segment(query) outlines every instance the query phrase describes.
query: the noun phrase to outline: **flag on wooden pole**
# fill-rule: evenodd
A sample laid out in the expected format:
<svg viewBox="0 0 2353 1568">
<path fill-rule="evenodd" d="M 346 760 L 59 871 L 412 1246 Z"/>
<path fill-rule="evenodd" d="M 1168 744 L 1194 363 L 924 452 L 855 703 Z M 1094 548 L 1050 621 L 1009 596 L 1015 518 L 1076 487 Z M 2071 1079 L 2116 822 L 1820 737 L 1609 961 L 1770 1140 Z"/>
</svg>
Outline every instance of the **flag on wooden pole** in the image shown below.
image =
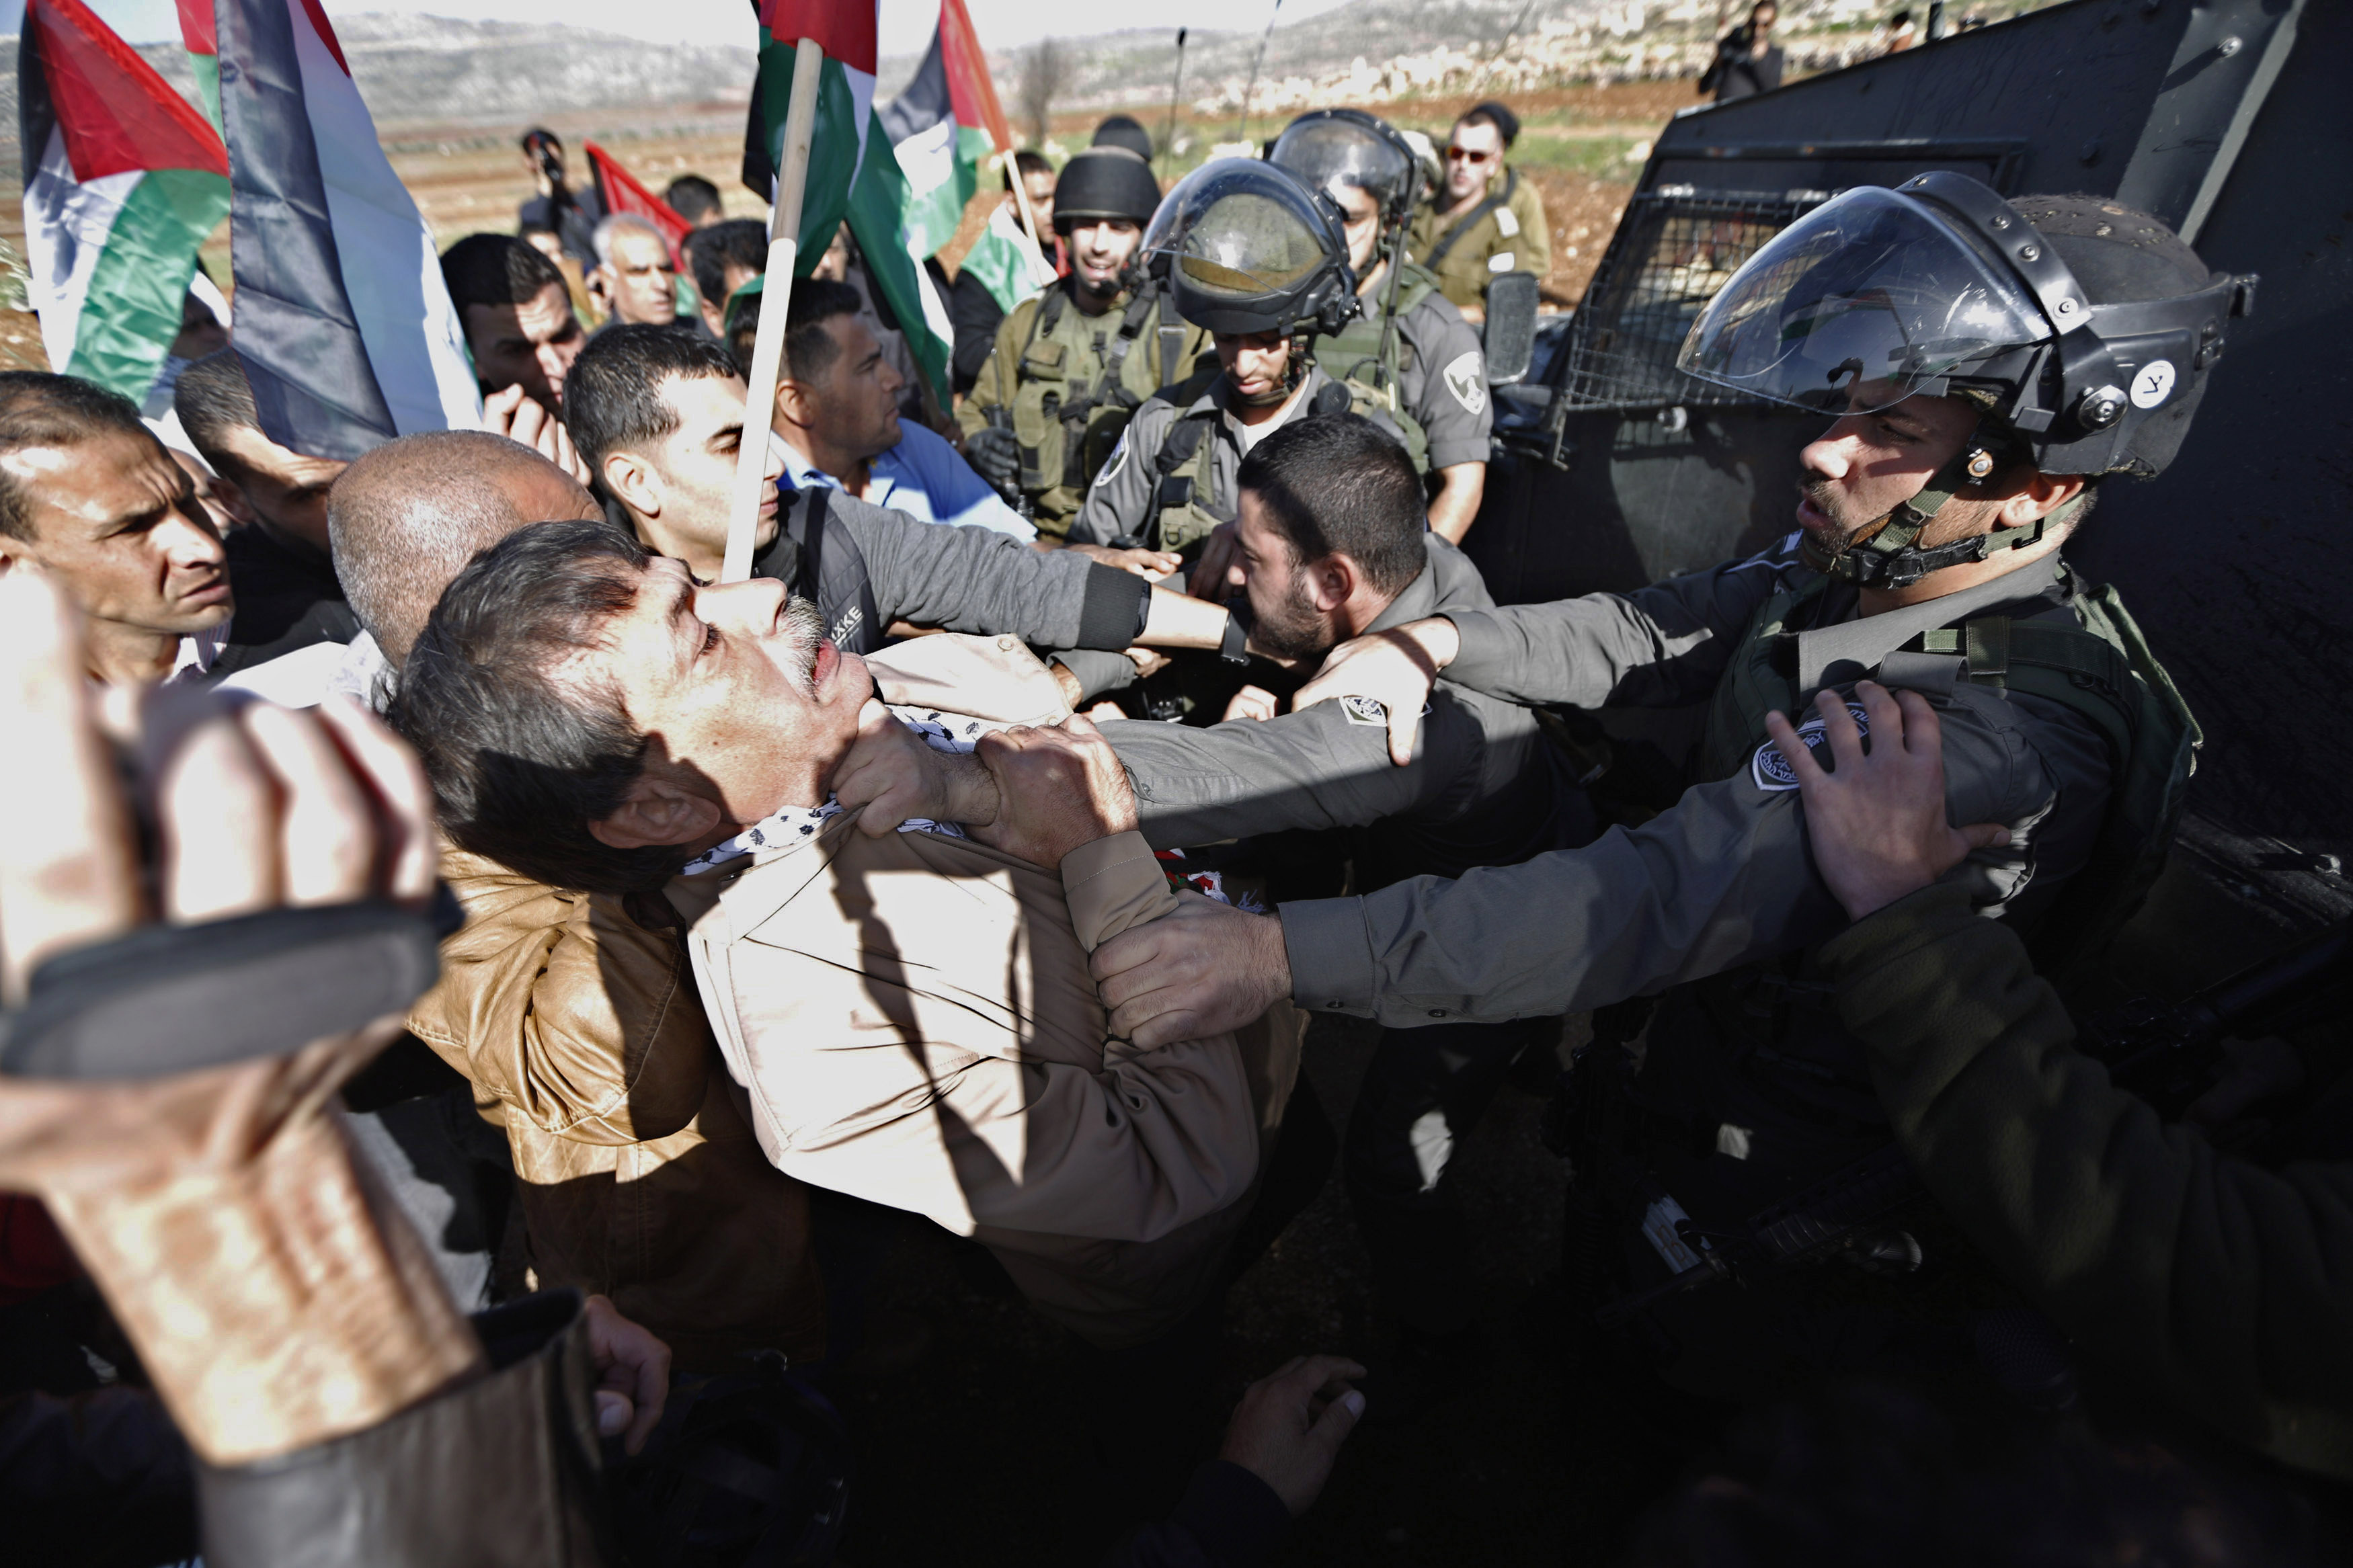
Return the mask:
<svg viewBox="0 0 2353 1568">
<path fill-rule="evenodd" d="M 840 224 L 847 220 L 876 286 L 903 332 L 911 353 L 944 405 L 949 400 L 953 326 L 921 267 L 937 242 L 919 250 L 927 234 L 909 232 L 909 184 L 873 104 L 877 17 L 872 0 L 761 0 L 759 63 L 742 175 L 749 187 L 763 192 L 774 187 L 800 41 L 813 42 L 820 52 L 811 156 L 797 235 L 797 269 L 805 276 L 824 253 Z"/>
<path fill-rule="evenodd" d="M 18 102 L 25 178 L 23 205 L 30 294 L 51 366 L 144 403 L 181 326 L 184 298 L 195 273 L 197 250 L 230 209 L 229 165 L 218 134 L 153 68 L 78 0 L 27 0 L 20 35 Z"/>
</svg>

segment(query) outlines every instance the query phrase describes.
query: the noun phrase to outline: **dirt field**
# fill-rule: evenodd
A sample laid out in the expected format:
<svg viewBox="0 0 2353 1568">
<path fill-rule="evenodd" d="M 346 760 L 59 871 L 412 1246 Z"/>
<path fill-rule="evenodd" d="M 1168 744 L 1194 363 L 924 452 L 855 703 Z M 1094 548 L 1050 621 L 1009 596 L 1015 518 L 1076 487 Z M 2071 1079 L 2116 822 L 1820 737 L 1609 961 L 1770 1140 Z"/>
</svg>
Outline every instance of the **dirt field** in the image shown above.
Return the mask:
<svg viewBox="0 0 2353 1568">
<path fill-rule="evenodd" d="M 1694 101 L 1688 84 L 1642 82 L 1600 88 L 1562 88 L 1514 99 L 1525 127 L 1513 160 L 1544 195 L 1554 239 L 1552 269 L 1544 285 L 1552 303 L 1567 305 L 1580 297 L 1641 167 L 1626 154 L 1643 147 L 1674 110 Z M 382 140 L 440 246 L 476 230 L 512 231 L 516 208 L 532 192 L 515 142 L 524 127 L 452 123 L 386 125 Z M 582 169 L 579 142 L 592 138 L 655 190 L 682 172 L 701 173 L 721 186 L 730 216 L 765 216 L 765 204 L 739 183 L 744 116 L 740 105 L 714 104 L 604 114 L 586 110 L 547 117 L 571 151 L 575 174 Z M 0 310 L 0 368 L 46 368 L 36 321 L 23 311 Z M 1398 123 L 1440 137 L 1469 100 L 1434 98 L 1377 107 Z M 1163 169 L 1170 175 L 1192 165 L 1212 142 L 1232 137 L 1233 122 L 1200 121 L 1187 113 L 1178 118 L 1176 134 L 1186 152 Z M 1105 110 L 1055 116 L 1050 141 L 1064 149 L 1082 147 Z M 206 265 L 226 287 L 228 280 L 228 232 L 226 225 L 203 249 Z M 22 256 L 21 205 L 0 201 L 0 240 Z M 1132 108 L 1157 133 L 1165 121 L 1165 104 Z M 1254 137 L 1272 131 L 1271 123 L 1253 122 Z"/>
</svg>

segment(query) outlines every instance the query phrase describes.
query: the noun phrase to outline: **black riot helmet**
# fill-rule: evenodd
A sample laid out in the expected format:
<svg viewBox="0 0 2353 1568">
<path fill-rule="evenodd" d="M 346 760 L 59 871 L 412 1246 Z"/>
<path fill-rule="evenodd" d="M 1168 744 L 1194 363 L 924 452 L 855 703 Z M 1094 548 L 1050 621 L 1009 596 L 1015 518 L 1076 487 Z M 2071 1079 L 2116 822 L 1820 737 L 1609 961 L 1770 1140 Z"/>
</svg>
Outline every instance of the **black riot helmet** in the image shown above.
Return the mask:
<svg viewBox="0 0 2353 1568">
<path fill-rule="evenodd" d="M 1097 145 L 1079 152 L 1063 166 L 1054 188 L 1053 227 L 1065 237 L 1082 219 L 1123 218 L 1143 226 L 1149 223 L 1162 198 L 1158 184 L 1145 160 L 1121 146 Z"/>
<path fill-rule="evenodd" d="M 1419 190 L 1419 168 L 1410 144 L 1389 124 L 1358 109 L 1314 110 L 1294 120 L 1274 142 L 1268 161 L 1293 172 L 1313 189 L 1328 191 L 1336 184 L 1366 190 L 1379 205 L 1384 229 L 1409 222 Z"/>
<path fill-rule="evenodd" d="M 1358 309 L 1338 210 L 1282 168 L 1256 160 L 1228 157 L 1208 163 L 1180 182 L 1162 203 L 1144 237 L 1143 249 L 1156 271 L 1165 262 L 1175 306 L 1185 320 L 1213 333 L 1329 333 L 1338 331 Z"/>
<path fill-rule="evenodd" d="M 2212 272 L 2158 220 L 2096 196 L 2024 197 L 2012 205 L 1968 176 L 1936 172 L 1889 188 L 1852 189 L 1793 223 L 1744 264 L 1696 320 L 1677 359 L 1681 369 L 1712 383 L 1832 416 L 1885 408 L 1913 395 L 1961 396 L 1983 411 L 1977 437 L 1873 538 L 1828 564 L 1845 580 L 1901 584 L 1947 565 L 2034 542 L 2054 519 L 1923 552 L 1910 543 L 1952 493 L 1991 474 L 2001 454 L 2052 475 L 2157 474 L 2173 458 L 2224 341 L 2227 321 L 2250 310 L 2256 279 Z"/>
</svg>

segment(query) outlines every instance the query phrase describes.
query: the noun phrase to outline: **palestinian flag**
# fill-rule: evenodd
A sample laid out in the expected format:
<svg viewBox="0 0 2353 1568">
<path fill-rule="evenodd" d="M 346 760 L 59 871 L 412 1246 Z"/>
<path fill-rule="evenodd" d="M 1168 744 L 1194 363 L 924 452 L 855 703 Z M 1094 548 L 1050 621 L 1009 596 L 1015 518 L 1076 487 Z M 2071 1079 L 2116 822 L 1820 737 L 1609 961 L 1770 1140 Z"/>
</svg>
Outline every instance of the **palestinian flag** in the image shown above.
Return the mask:
<svg viewBox="0 0 2353 1568">
<path fill-rule="evenodd" d="M 230 209 L 229 168 L 218 134 L 154 70 L 78 0 L 27 0 L 20 35 L 19 103 L 21 146 L 28 171 L 22 201 L 31 297 L 51 366 L 144 403 L 180 328 L 184 298 L 195 271 L 197 250 Z"/>
<path fill-rule="evenodd" d="M 954 329 L 921 264 L 930 252 L 908 228 L 909 189 L 887 132 L 872 107 L 878 16 L 873 0 L 754 0 L 760 22 L 758 63 L 742 177 L 750 188 L 773 194 L 799 41 L 810 39 L 823 51 L 814 133 L 804 196 L 797 275 L 806 277 L 823 255 L 839 226 L 847 220 L 873 280 L 944 407 L 951 397 L 948 366 Z"/>
<path fill-rule="evenodd" d="M 396 436 L 480 424 L 480 399 L 460 326 L 443 282 L 433 237 L 381 150 L 371 118 L 319 0 L 179 0 L 184 37 L 193 55 L 213 51 L 233 190 L 232 258 L 237 319 L 234 341 L 269 437 L 306 455 L 350 459 Z"/>
<path fill-rule="evenodd" d="M 1015 145 L 963 0 L 943 0 L 934 37 L 921 67 L 904 92 L 879 112 L 911 191 L 906 224 L 912 243 L 927 257 L 953 237 L 980 182 L 982 165 L 997 153 L 1010 154 Z M 1052 279 L 1052 271 L 1016 221 L 1003 223 L 999 213 L 967 253 L 961 268 L 981 279 L 1006 311 Z"/>
<path fill-rule="evenodd" d="M 594 142 L 584 142 L 596 194 L 606 215 L 627 213 L 646 218 L 663 235 L 676 258 L 677 248 L 692 226 L 659 196 L 655 195 L 605 150 Z"/>
</svg>

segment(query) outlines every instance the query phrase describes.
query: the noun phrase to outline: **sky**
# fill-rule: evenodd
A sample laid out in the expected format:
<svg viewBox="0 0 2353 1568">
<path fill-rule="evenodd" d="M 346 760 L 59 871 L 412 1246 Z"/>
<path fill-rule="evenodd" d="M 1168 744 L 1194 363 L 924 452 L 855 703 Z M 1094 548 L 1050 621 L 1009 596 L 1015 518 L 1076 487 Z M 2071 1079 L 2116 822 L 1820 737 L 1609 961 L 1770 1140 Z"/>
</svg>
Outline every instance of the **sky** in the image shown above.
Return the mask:
<svg viewBox="0 0 2353 1568">
<path fill-rule="evenodd" d="M 322 0 L 329 16 L 385 11 L 464 16 L 476 20 L 561 21 L 659 43 L 737 41 L 749 47 L 755 35 L 745 0 Z M 1072 36 L 1112 30 L 1133 16 L 1113 16 L 1111 26 L 1099 26 L 1089 16 L 1098 9 L 1065 0 L 965 0 L 983 45 L 993 49 L 1026 44 L 1048 35 Z M 132 43 L 175 39 L 180 36 L 174 0 L 87 0 L 92 10 Z M 937 0 L 881 0 L 881 52 L 885 56 L 916 53 L 927 46 L 937 16 Z M 1256 29 L 1265 26 L 1272 0 L 1185 0 L 1179 18 L 1186 26 L 1206 30 Z M 1294 19 L 1331 9 L 1345 0 L 1282 0 L 1283 19 Z M 0 0 L 0 34 L 16 32 L 20 25 L 24 0 Z"/>
</svg>

